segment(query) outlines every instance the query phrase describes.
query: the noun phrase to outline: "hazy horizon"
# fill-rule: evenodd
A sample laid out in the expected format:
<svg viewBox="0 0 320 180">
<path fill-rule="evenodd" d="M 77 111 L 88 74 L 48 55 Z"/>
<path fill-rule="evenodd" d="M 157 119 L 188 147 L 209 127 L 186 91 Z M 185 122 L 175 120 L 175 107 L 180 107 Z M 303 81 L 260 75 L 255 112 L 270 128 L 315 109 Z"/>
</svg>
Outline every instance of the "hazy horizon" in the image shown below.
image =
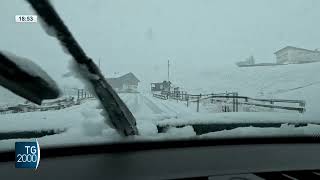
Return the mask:
<svg viewBox="0 0 320 180">
<path fill-rule="evenodd" d="M 174 79 L 175 71 L 192 70 L 199 72 L 202 68 L 211 69 L 221 66 L 234 65 L 235 62 L 244 60 L 253 54 L 257 62 L 275 62 L 274 52 L 288 45 L 311 49 L 320 48 L 317 38 L 320 26 L 315 24 L 315 20 L 320 19 L 320 15 L 317 10 L 320 6 L 320 1 L 312 0 L 305 1 L 299 0 L 287 0 L 283 1 L 273 0 L 214 1 L 204 0 L 199 1 L 185 0 L 166 1 L 146 0 L 129 1 L 125 0 L 116 0 L 69 1 L 53 0 L 53 4 L 75 37 L 84 49 L 88 56 L 93 58 L 95 62 L 101 61 L 101 68 L 106 77 L 114 76 L 116 72 L 134 72 L 143 82 L 158 81 L 167 77 L 167 60 L 170 59 L 172 66 L 172 75 Z M 35 14 L 26 2 L 18 0 L 2 0 L 0 4 L 0 19 L 2 23 L 0 49 L 9 51 L 16 54 L 33 60 L 49 73 L 59 84 L 66 84 L 68 80 L 62 80 L 62 75 L 68 71 L 68 64 L 71 57 L 65 54 L 56 40 L 46 34 L 39 23 L 18 23 L 14 22 L 14 16 L 20 14 Z M 185 73 L 193 73 L 189 71 Z"/>
</svg>

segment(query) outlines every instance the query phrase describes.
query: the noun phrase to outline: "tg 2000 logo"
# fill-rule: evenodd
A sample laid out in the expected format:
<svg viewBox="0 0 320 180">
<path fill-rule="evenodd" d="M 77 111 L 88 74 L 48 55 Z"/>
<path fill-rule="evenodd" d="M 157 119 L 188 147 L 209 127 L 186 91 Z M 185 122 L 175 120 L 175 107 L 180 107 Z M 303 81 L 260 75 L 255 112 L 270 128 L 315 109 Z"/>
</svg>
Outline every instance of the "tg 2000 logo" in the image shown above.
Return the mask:
<svg viewBox="0 0 320 180">
<path fill-rule="evenodd" d="M 16 142 L 15 145 L 15 167 L 18 168 L 30 168 L 37 169 L 38 166 L 40 161 L 40 147 L 38 141 L 36 140 L 37 141 L 25 142 Z"/>
</svg>

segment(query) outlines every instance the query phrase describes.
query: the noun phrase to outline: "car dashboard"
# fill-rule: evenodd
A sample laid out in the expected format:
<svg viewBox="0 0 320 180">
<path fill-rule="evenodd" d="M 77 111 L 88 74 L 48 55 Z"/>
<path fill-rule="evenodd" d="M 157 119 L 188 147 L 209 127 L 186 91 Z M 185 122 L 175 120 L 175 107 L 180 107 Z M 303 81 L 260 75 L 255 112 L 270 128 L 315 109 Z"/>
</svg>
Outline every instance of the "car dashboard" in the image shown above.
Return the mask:
<svg viewBox="0 0 320 180">
<path fill-rule="evenodd" d="M 253 139 L 235 139 L 197 140 L 125 143 L 88 146 L 50 148 L 41 150 L 41 159 L 40 164 L 37 170 L 25 169 L 15 169 L 14 164 L 14 152 L 7 152 L 1 153 L 0 171 L 1 177 L 8 179 L 75 179 L 79 180 L 86 179 L 183 179 L 188 178 L 209 179 L 285 179 L 307 177 L 301 179 L 319 179 L 320 169 L 320 146 L 318 138 L 257 138 Z"/>
</svg>

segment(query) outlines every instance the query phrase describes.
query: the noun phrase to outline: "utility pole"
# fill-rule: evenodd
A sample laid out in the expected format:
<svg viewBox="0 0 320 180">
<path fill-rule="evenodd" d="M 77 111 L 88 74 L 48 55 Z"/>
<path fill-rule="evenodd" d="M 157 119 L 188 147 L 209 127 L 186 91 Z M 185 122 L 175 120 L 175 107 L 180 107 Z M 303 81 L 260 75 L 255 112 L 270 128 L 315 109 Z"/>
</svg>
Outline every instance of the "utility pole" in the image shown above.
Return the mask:
<svg viewBox="0 0 320 180">
<path fill-rule="evenodd" d="M 170 61 L 168 59 L 168 83 L 170 80 Z"/>
<path fill-rule="evenodd" d="M 101 70 L 100 65 L 100 60 L 99 58 L 98 65 L 100 70 Z"/>
</svg>

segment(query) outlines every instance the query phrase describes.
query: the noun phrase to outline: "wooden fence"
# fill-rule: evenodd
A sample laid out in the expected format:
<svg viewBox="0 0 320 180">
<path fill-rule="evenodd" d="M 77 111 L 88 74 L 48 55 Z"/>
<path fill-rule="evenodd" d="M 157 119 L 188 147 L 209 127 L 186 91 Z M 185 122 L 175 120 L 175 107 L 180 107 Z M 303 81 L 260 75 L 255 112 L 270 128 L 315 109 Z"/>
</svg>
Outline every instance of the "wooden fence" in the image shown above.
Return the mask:
<svg viewBox="0 0 320 180">
<path fill-rule="evenodd" d="M 77 105 L 81 104 L 82 101 L 86 99 L 93 98 L 94 96 L 90 93 L 87 91 L 83 89 L 79 89 L 73 88 L 68 89 L 68 93 L 66 93 L 66 89 L 65 87 L 63 95 L 64 97 L 58 99 L 50 100 L 43 101 L 42 105 L 38 105 L 31 103 L 27 101 L 26 102 L 22 104 L 22 103 L 15 105 L 6 106 L 0 107 L 0 114 L 17 113 L 31 112 L 38 111 L 43 111 L 58 110 Z"/>
<path fill-rule="evenodd" d="M 64 88 L 63 91 L 64 96 L 69 97 L 73 97 L 77 99 L 78 100 L 89 98 L 93 98 L 94 97 L 93 94 L 92 94 L 88 91 L 84 89 L 72 88 Z"/>
<path fill-rule="evenodd" d="M 305 101 L 301 100 L 274 99 L 265 99 L 253 98 L 245 96 L 239 96 L 237 92 L 230 92 L 222 93 L 214 94 L 216 93 L 206 94 L 189 94 L 185 92 L 166 92 L 168 93 L 157 94 L 153 94 L 154 97 L 162 99 L 173 99 L 179 101 L 185 101 L 187 106 L 191 103 L 196 103 L 196 111 L 199 112 L 200 108 L 200 102 L 206 101 L 212 104 L 217 103 L 223 103 L 224 105 L 222 111 L 227 112 L 239 112 L 239 105 L 243 105 L 252 106 L 262 107 L 274 109 L 282 109 L 286 110 L 297 111 L 301 113 L 305 112 Z"/>
<path fill-rule="evenodd" d="M 154 93 L 153 96 L 154 97 L 165 100 L 169 99 L 168 98 L 168 96 L 167 95 L 159 94 Z"/>
</svg>

